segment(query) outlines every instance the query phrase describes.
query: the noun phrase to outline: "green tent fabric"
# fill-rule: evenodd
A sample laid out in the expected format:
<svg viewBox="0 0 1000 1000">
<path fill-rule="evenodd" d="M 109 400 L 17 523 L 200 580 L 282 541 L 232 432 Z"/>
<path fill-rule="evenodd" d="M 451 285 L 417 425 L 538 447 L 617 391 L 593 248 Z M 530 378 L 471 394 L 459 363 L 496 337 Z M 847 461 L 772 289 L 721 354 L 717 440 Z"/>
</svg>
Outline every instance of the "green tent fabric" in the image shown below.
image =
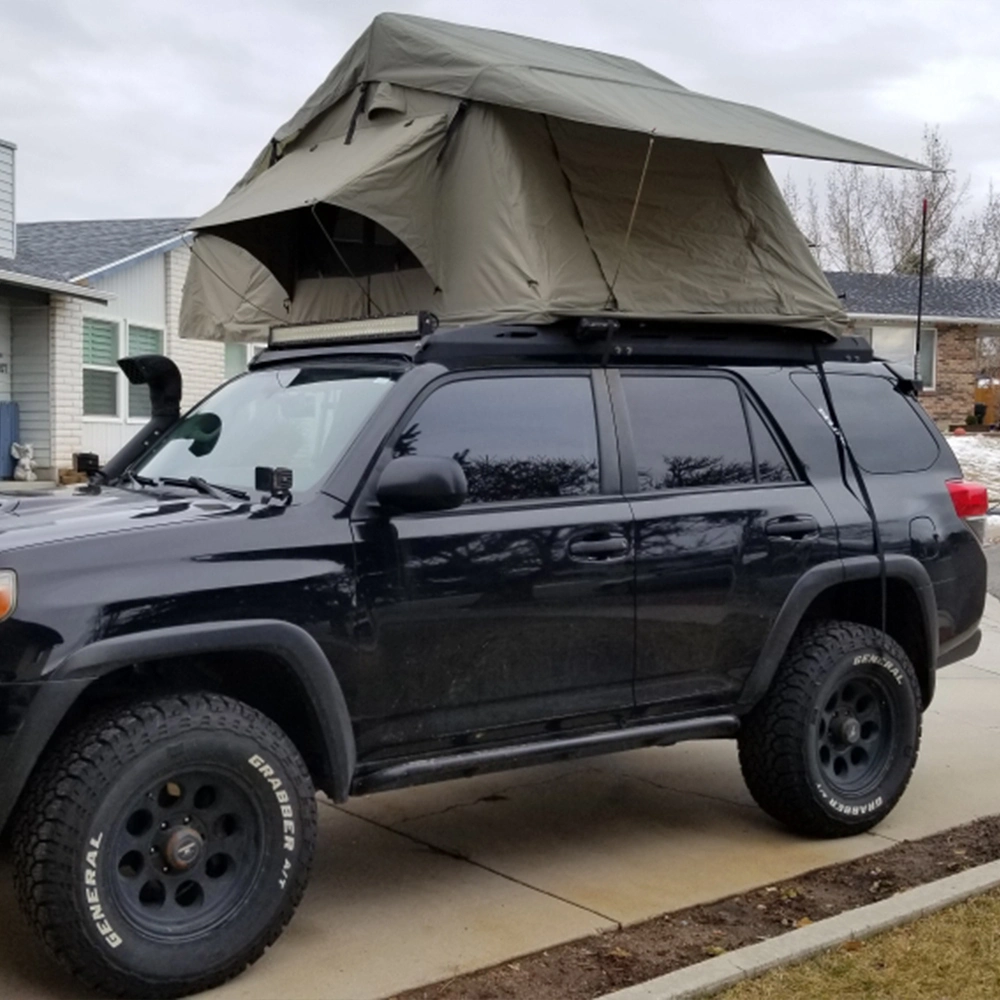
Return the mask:
<svg viewBox="0 0 1000 1000">
<path fill-rule="evenodd" d="M 843 329 L 844 313 L 796 227 L 762 156 L 766 152 L 914 168 L 915 163 L 754 108 L 698 95 L 630 60 L 523 37 L 388 13 L 374 22 L 297 114 L 279 131 L 223 202 L 199 219 L 181 315 L 183 335 L 217 339 L 256 339 L 276 322 L 311 322 L 430 308 L 445 322 L 539 320 L 609 311 L 626 316 L 766 323 L 835 335 Z"/>
</svg>

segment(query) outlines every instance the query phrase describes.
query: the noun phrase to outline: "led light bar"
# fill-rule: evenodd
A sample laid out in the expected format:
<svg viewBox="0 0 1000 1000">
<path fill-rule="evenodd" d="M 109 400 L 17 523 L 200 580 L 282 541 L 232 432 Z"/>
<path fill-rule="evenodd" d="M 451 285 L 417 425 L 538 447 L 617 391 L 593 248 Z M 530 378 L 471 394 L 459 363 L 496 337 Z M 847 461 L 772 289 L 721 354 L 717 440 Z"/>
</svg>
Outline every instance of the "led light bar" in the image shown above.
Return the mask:
<svg viewBox="0 0 1000 1000">
<path fill-rule="evenodd" d="M 422 312 L 417 314 L 388 316 L 358 320 L 351 320 L 271 327 L 269 342 L 270 347 L 335 343 L 343 341 L 367 341 L 394 340 L 406 335 L 423 336 L 437 328 L 437 319 L 432 313 Z"/>
</svg>

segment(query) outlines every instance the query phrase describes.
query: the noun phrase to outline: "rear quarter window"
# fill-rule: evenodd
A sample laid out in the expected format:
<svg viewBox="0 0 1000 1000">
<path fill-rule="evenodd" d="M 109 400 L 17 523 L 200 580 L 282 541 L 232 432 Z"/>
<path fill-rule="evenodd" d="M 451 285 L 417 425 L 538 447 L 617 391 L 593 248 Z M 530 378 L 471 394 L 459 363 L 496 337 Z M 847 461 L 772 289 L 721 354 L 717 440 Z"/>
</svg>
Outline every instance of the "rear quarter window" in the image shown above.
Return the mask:
<svg viewBox="0 0 1000 1000">
<path fill-rule="evenodd" d="M 850 374 L 830 373 L 828 377 L 837 417 L 860 467 L 873 475 L 923 471 L 934 465 L 940 454 L 938 442 L 925 422 L 917 402 L 897 391 L 890 378 L 870 374 Z M 814 407 L 826 413 L 827 407 L 818 378 L 813 375 L 796 373 L 791 378 Z"/>
</svg>

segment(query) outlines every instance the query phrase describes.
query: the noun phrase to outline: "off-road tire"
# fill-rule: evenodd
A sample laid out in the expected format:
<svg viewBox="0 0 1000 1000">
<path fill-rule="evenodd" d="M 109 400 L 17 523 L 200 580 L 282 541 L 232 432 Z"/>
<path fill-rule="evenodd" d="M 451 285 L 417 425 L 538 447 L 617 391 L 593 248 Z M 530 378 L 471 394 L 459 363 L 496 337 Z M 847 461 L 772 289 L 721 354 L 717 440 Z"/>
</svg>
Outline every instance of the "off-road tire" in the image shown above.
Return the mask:
<svg viewBox="0 0 1000 1000">
<path fill-rule="evenodd" d="M 765 696 L 744 719 L 738 739 L 740 764 L 746 784 L 758 805 L 774 818 L 801 834 L 830 838 L 856 834 L 874 827 L 892 810 L 906 788 L 916 762 L 920 742 L 922 701 L 919 683 L 912 665 L 900 645 L 873 627 L 845 621 L 822 621 L 805 628 L 794 638 Z"/>
<path fill-rule="evenodd" d="M 316 801 L 310 776 L 296 748 L 277 725 L 255 709 L 230 697 L 200 692 L 141 701 L 102 712 L 67 734 L 40 766 L 19 809 L 14 829 L 15 882 L 20 906 L 55 958 L 83 983 L 108 995 L 166 999 L 208 989 L 234 977 L 259 957 L 287 925 L 305 889 L 316 841 Z"/>
</svg>

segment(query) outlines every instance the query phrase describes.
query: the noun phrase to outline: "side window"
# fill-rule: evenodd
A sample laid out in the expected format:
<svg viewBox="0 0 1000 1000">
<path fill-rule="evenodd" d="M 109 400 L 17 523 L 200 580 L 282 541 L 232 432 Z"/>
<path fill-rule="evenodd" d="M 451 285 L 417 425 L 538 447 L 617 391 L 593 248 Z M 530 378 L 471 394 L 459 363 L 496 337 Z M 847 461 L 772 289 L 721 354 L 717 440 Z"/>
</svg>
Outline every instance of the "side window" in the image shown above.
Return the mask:
<svg viewBox="0 0 1000 1000">
<path fill-rule="evenodd" d="M 635 448 L 640 492 L 699 487 L 722 487 L 756 482 L 749 435 L 739 391 L 733 382 L 724 378 L 684 376 L 625 376 L 623 382 Z"/>
<path fill-rule="evenodd" d="M 394 445 L 394 456 L 409 455 L 454 457 L 463 467 L 469 483 L 469 502 L 477 503 L 597 494 L 600 486 L 596 422 L 591 382 L 586 376 L 487 377 L 449 383 L 434 392 L 420 407 Z"/>
<path fill-rule="evenodd" d="M 828 377 L 838 418 L 860 466 L 865 471 L 873 474 L 915 472 L 930 468 L 938 458 L 940 447 L 918 411 L 918 404 L 897 391 L 889 379 L 878 375 L 831 373 Z M 816 375 L 794 374 L 793 381 L 817 409 L 826 410 L 826 404 Z"/>
<path fill-rule="evenodd" d="M 757 469 L 757 480 L 762 483 L 794 482 L 796 478 L 776 440 L 753 405 L 748 405 L 747 410 L 753 442 Z"/>
</svg>

